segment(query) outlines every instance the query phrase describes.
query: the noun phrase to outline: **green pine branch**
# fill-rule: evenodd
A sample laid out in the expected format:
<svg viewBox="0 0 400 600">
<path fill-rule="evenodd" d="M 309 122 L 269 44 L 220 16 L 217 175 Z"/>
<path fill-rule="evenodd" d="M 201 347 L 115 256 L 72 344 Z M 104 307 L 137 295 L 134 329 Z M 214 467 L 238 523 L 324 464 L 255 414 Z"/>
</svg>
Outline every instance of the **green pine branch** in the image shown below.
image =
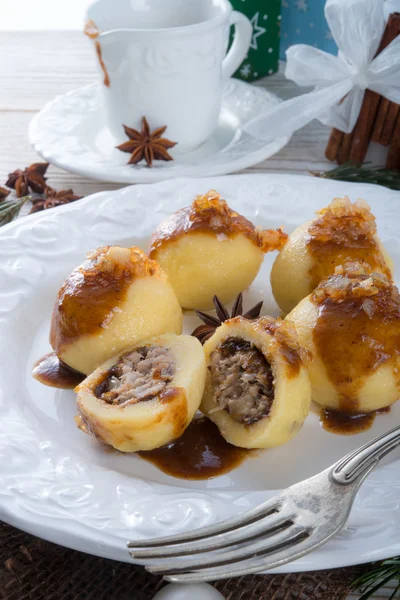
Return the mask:
<svg viewBox="0 0 400 600">
<path fill-rule="evenodd" d="M 400 597 L 400 556 L 390 559 L 384 561 L 367 573 L 356 579 L 352 584 L 352 588 L 359 590 L 362 595 L 359 600 L 368 600 L 380 589 L 390 581 L 394 580 L 398 583 L 388 600 L 393 600 L 398 597 Z"/>
<path fill-rule="evenodd" d="M 400 190 L 400 170 L 391 170 L 380 167 L 376 167 L 366 166 L 362 164 L 345 163 L 331 170 L 319 172 L 317 171 L 309 171 L 312 175 L 323 178 L 351 182 L 377 184 L 393 190 Z"/>
<path fill-rule="evenodd" d="M 25 203 L 29 201 L 32 198 L 29 196 L 25 196 L 16 200 L 6 200 L 0 203 L 0 226 L 4 225 L 10 222 L 16 218 L 20 212 Z"/>
</svg>

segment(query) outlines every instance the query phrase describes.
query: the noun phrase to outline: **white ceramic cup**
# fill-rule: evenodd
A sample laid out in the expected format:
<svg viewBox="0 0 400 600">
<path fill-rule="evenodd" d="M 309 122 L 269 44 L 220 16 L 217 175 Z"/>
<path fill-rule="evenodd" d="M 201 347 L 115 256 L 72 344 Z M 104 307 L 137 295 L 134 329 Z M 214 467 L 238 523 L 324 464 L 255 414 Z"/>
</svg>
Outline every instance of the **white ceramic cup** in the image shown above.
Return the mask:
<svg viewBox="0 0 400 600">
<path fill-rule="evenodd" d="M 146 117 L 152 129 L 167 125 L 165 137 L 178 143 L 173 152 L 187 151 L 195 148 L 207 140 L 217 126 L 220 111 L 223 85 L 236 70 L 244 59 L 251 43 L 252 25 L 244 15 L 235 11 L 227 0 L 93 0 L 86 12 L 86 20 L 93 22 L 98 30 L 98 36 L 92 39 L 96 49 L 109 129 L 118 141 L 126 140 L 122 125 L 140 129 L 141 117 Z M 227 55 L 230 25 L 235 25 L 235 38 Z"/>
</svg>

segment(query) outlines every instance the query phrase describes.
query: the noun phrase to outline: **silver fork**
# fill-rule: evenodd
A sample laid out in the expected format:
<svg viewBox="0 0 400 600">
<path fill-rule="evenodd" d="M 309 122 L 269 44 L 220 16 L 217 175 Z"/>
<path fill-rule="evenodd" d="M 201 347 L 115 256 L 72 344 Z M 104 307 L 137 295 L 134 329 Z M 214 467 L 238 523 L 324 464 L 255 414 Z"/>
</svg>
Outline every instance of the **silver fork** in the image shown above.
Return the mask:
<svg viewBox="0 0 400 600">
<path fill-rule="evenodd" d="M 132 558 L 145 564 L 147 570 L 154 574 L 162 574 L 169 582 L 192 583 L 236 577 L 271 569 L 297 559 L 324 544 L 344 526 L 359 487 L 365 478 L 384 456 L 400 445 L 400 425 L 392 430 L 350 453 L 331 467 L 307 480 L 294 485 L 266 502 L 243 514 L 218 524 L 196 530 L 188 534 L 127 543 Z"/>
</svg>

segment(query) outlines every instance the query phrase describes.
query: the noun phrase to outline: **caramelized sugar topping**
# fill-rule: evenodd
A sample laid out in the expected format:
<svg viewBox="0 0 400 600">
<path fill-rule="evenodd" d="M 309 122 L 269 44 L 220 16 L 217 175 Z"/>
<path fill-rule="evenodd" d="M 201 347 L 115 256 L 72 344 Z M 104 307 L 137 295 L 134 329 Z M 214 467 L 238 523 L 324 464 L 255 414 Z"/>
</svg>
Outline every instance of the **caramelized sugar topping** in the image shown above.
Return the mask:
<svg viewBox="0 0 400 600">
<path fill-rule="evenodd" d="M 362 265 L 353 262 L 345 267 L 337 267 L 334 275 L 319 285 L 311 296 L 312 300 L 318 307 L 318 317 L 313 333 L 314 342 L 318 353 L 324 364 L 329 378 L 340 396 L 340 410 L 347 413 L 359 413 L 358 395 L 367 378 L 381 365 L 393 359 L 393 370 L 396 375 L 400 362 L 400 296 L 397 288 L 382 274 L 366 272 Z"/>
<path fill-rule="evenodd" d="M 238 234 L 243 234 L 264 252 L 279 250 L 285 243 L 288 236 L 279 229 L 275 230 L 262 230 L 256 227 L 248 220 L 238 213 L 232 210 L 216 191 L 212 190 L 203 196 L 199 196 L 193 201 L 192 205 L 179 210 L 166 219 L 153 233 L 150 257 L 166 242 L 177 239 L 187 233 L 196 231 L 211 232 L 228 237 L 233 237 Z"/>
<path fill-rule="evenodd" d="M 148 258 L 143 251 L 138 248 L 123 248 L 116 246 L 104 246 L 88 254 L 85 262 L 74 270 L 64 283 L 59 292 L 53 312 L 50 334 L 50 342 L 56 354 L 64 344 L 69 343 L 82 336 L 93 334 L 105 328 L 119 310 L 119 306 L 124 302 L 129 286 L 135 279 L 148 276 L 166 277 L 156 262 Z"/>
<path fill-rule="evenodd" d="M 319 282 L 334 273 L 335 267 L 350 261 L 363 261 L 370 272 L 382 273 L 391 280 L 391 274 L 376 240 L 376 227 L 375 218 L 372 214 L 368 205 L 364 200 L 358 200 L 352 204 L 348 197 L 336 199 L 326 208 L 319 211 L 318 216 L 311 224 L 308 230 L 309 235 L 308 248 L 313 257 L 313 265 L 310 272 L 313 287 L 317 286 Z"/>
</svg>

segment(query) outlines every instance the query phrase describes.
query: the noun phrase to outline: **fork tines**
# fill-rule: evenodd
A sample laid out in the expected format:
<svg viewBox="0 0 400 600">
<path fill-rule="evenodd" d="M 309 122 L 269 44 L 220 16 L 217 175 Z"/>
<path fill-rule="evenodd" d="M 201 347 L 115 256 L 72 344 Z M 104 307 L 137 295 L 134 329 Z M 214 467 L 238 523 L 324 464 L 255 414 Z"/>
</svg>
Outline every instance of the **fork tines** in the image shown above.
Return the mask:
<svg viewBox="0 0 400 600">
<path fill-rule="evenodd" d="M 139 542 L 130 542 L 128 546 L 132 557 L 138 561 L 146 560 L 146 569 L 154 574 L 163 574 L 167 580 L 175 582 L 208 581 L 224 578 L 231 576 L 230 569 L 234 569 L 235 575 L 251 572 L 256 572 L 263 568 L 269 554 L 274 553 L 275 563 L 281 553 L 287 553 L 288 549 L 298 552 L 298 545 L 310 536 L 304 525 L 295 523 L 295 517 L 289 502 L 281 503 L 279 496 L 260 506 L 221 524 L 203 528 L 189 534 Z M 207 552 L 206 556 L 197 556 Z M 193 558 L 181 558 L 189 556 Z"/>
</svg>

